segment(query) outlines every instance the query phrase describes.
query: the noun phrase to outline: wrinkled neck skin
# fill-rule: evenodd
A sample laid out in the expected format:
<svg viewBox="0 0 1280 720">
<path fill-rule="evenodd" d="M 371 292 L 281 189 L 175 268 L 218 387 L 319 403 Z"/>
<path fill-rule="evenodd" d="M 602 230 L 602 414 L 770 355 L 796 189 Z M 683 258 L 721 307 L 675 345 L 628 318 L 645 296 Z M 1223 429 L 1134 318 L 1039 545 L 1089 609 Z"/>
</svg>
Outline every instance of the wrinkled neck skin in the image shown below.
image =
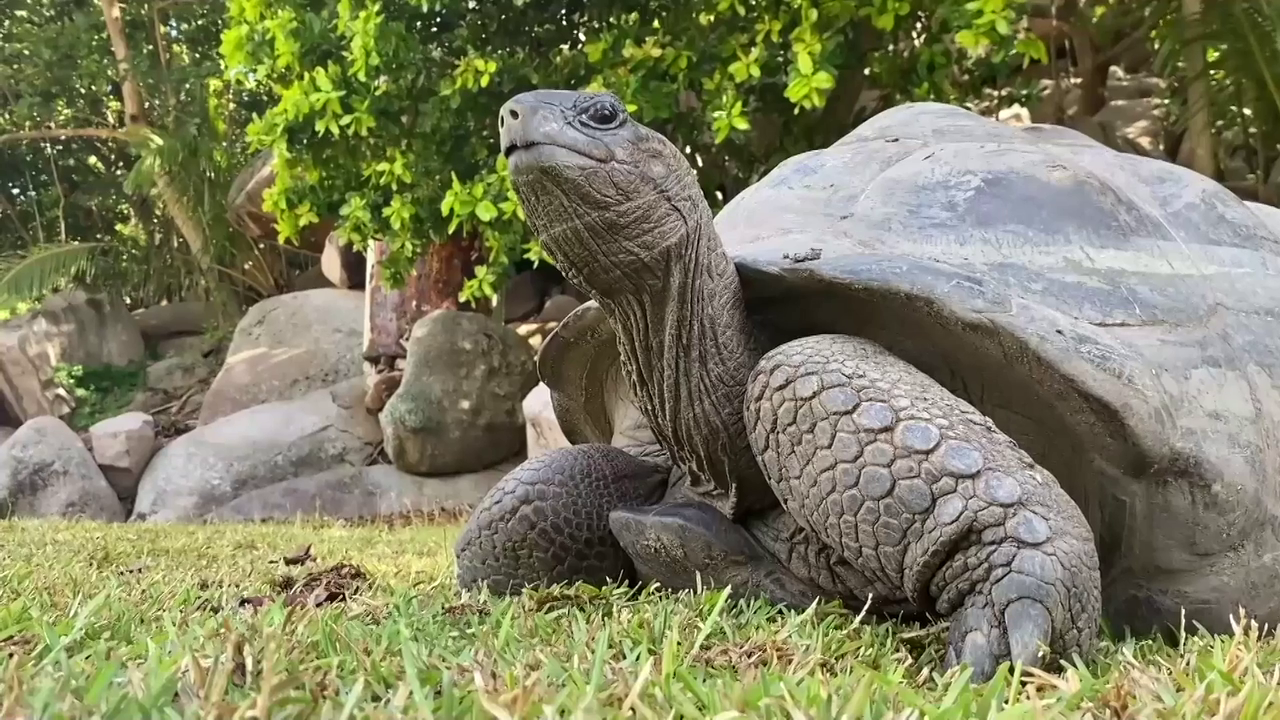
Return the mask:
<svg viewBox="0 0 1280 720">
<path fill-rule="evenodd" d="M 750 448 L 743 412 L 748 377 L 761 356 L 747 315 L 738 274 L 713 227 L 711 213 L 699 191 L 695 197 L 686 192 L 684 198 L 654 197 L 621 214 L 625 221 L 612 223 L 606 218 L 576 229 L 575 246 L 592 248 L 589 253 L 568 253 L 560 265 L 567 277 L 595 299 L 617 333 L 621 361 L 639 405 L 660 443 L 689 474 L 689 488 L 734 519 L 752 510 L 777 503 Z M 626 242 L 626 233 L 669 234 L 662 242 Z M 640 255 L 629 248 L 647 248 Z"/>
</svg>

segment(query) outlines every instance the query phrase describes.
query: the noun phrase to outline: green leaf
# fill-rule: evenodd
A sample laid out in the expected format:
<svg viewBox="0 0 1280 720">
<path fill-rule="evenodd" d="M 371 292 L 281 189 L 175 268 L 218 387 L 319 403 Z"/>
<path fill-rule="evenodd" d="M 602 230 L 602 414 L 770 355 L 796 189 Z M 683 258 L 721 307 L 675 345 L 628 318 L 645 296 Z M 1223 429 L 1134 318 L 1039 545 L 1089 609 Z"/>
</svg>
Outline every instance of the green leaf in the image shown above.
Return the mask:
<svg viewBox="0 0 1280 720">
<path fill-rule="evenodd" d="M 812 59 L 806 51 L 801 50 L 796 52 L 796 59 L 795 57 L 796 66 L 801 75 L 807 76 L 813 74 L 813 66 Z"/>
<path fill-rule="evenodd" d="M 483 200 L 475 207 L 475 214 L 477 218 L 483 222 L 488 222 L 497 217 L 498 211 L 495 205 L 490 200 Z"/>
<path fill-rule="evenodd" d="M 819 90 L 827 90 L 833 88 L 835 85 L 834 77 L 828 72 L 824 70 L 819 70 L 810 77 L 810 82 L 813 87 Z"/>
<path fill-rule="evenodd" d="M 4 264 L 4 274 L 0 278 L 0 302 L 36 300 L 72 282 L 86 279 L 93 274 L 95 263 L 104 251 L 111 247 L 109 243 L 101 242 L 85 243 L 63 243 L 40 246 L 28 253 L 19 255 Z"/>
</svg>

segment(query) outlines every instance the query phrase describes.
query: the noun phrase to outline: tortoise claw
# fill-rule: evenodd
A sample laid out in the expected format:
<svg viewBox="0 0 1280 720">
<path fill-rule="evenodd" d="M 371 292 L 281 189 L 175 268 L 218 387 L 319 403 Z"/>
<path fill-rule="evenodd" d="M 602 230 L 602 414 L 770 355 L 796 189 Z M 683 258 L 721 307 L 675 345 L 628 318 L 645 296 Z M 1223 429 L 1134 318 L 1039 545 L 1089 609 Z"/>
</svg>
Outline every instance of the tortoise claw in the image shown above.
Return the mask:
<svg viewBox="0 0 1280 720">
<path fill-rule="evenodd" d="M 1010 604 L 1005 610 L 1001 619 L 997 619 L 982 606 L 969 607 L 953 617 L 944 671 L 962 664 L 971 668 L 971 682 L 982 683 L 989 681 L 1004 662 L 1028 667 L 1041 668 L 1044 663 L 1044 649 L 1048 647 L 1053 637 L 1052 619 L 1047 609 L 1038 601 L 1028 598 L 1021 598 Z"/>
</svg>

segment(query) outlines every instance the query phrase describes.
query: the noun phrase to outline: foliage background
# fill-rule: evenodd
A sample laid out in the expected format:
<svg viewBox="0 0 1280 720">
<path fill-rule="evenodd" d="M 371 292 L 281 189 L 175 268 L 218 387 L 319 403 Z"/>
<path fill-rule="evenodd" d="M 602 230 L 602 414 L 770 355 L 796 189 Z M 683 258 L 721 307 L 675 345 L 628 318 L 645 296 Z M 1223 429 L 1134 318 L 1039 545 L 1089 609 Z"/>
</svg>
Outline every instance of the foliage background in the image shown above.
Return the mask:
<svg viewBox="0 0 1280 720">
<path fill-rule="evenodd" d="M 221 297 L 238 306 L 287 290 L 293 277 L 315 263 L 316 248 L 296 246 L 300 231 L 323 219 L 336 219 L 343 240 L 365 249 L 375 239 L 388 243 L 387 278 L 395 285 L 430 243 L 482 239 L 487 255 L 461 293 L 466 298 L 496 293 L 517 260 L 546 260 L 527 228 L 496 148 L 494 117 L 505 98 L 533 86 L 608 89 L 621 95 L 640 118 L 686 148 L 713 206 L 719 206 L 789 155 L 828 144 L 879 109 L 908 100 L 937 100 L 978 108 L 1033 102 L 1063 54 L 1094 105 L 1109 66 L 1140 49 L 1166 79 L 1180 161 L 1218 178 L 1222 167 L 1241 158 L 1252 170 L 1253 194 L 1264 199 L 1280 146 L 1280 2 L 1257 0 L 617 0 L 548 4 L 525 0 L 474 4 L 460 0 L 230 0 L 227 4 L 176 0 L 9 0 L 0 25 L 0 304 L 10 309 L 76 281 L 123 295 L 134 307 L 178 298 Z M 252 241 L 230 226 L 225 204 L 234 177 L 262 147 L 273 149 L 279 171 L 265 208 L 277 214 L 282 243 Z M 136 117 L 128 112 L 132 87 L 139 99 Z"/>
</svg>

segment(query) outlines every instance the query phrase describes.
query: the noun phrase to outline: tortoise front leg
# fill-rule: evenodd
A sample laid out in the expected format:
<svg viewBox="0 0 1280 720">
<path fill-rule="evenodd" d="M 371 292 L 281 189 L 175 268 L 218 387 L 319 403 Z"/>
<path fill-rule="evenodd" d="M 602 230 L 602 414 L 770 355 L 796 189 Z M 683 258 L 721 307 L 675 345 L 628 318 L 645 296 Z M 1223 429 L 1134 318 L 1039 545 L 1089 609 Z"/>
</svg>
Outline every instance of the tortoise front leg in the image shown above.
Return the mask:
<svg viewBox="0 0 1280 720">
<path fill-rule="evenodd" d="M 892 601 L 898 599 L 951 618 L 946 666 L 969 664 L 976 682 L 988 680 L 1005 659 L 1041 667 L 1040 644 L 1058 659 L 1093 648 L 1100 621 L 1100 580 L 1096 547 L 1083 514 L 1054 478 L 979 412 L 920 371 L 872 342 L 842 335 L 817 335 L 789 342 L 765 354 L 751 376 L 744 410 L 752 448 L 785 510 L 848 563 L 843 578 L 857 591 Z"/>
<path fill-rule="evenodd" d="M 583 444 L 560 449 L 529 459 L 512 470 L 489 491 L 471 515 L 455 547 L 459 586 L 466 589 L 484 585 L 497 594 L 517 593 L 525 587 L 580 582 L 601 586 L 634 579 L 634 565 L 610 532 L 608 514 L 618 507 L 652 505 L 663 496 L 670 471 L 668 464 L 642 459 L 609 444 Z"/>
</svg>

